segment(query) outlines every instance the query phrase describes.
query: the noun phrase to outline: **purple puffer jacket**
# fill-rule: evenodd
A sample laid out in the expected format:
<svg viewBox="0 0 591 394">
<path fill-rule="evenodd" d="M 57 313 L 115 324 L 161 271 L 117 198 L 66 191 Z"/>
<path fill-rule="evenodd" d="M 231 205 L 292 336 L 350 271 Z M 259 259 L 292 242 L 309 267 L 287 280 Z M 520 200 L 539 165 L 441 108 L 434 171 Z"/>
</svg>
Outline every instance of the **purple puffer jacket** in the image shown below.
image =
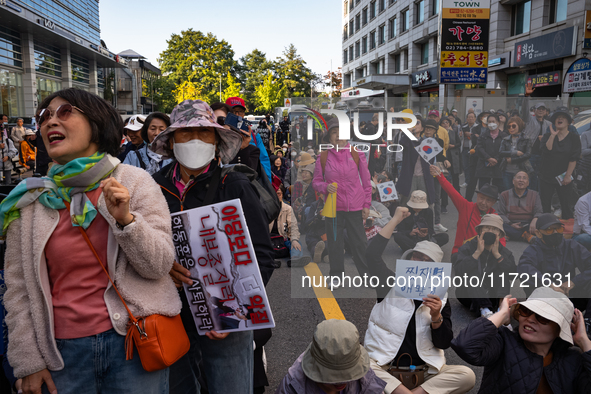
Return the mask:
<svg viewBox="0 0 591 394">
<path fill-rule="evenodd" d="M 338 184 L 337 197 L 337 211 L 359 211 L 364 208 L 371 208 L 371 181 L 366 158 L 364 153 L 359 152 L 359 167 L 358 169 L 349 149 L 351 149 L 349 144 L 345 147 L 341 148 L 338 152 L 334 149 L 328 150 L 328 157 L 326 163 L 324 178 L 323 176 L 320 155 L 316 161 L 314 176 L 312 185 L 315 191 L 322 194 L 327 194 L 327 186 L 334 182 Z"/>
</svg>

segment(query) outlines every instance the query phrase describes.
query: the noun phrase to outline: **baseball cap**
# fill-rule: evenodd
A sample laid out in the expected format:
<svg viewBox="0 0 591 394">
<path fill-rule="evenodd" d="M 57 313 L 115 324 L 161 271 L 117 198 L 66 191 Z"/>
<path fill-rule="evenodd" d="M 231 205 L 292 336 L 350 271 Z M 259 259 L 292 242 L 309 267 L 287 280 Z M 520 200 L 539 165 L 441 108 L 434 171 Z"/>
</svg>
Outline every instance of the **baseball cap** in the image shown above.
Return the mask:
<svg viewBox="0 0 591 394">
<path fill-rule="evenodd" d="M 143 127 L 146 117 L 142 115 L 134 115 L 129 118 L 128 124 L 123 128 L 133 131 L 137 131 L 141 129 Z"/>
<path fill-rule="evenodd" d="M 558 218 L 554 215 L 550 213 L 544 213 L 538 217 L 538 219 L 536 223 L 536 228 L 539 230 L 544 230 L 551 226 L 555 224 L 558 224 L 563 225 Z"/>
<path fill-rule="evenodd" d="M 543 108 L 547 108 L 546 107 L 544 103 L 537 103 L 536 105 L 535 103 L 534 109 L 536 109 L 536 110 L 543 107 Z"/>
<path fill-rule="evenodd" d="M 246 111 L 246 108 L 245 103 L 243 99 L 239 97 L 231 97 L 227 99 L 225 103 L 231 107 L 240 106 L 244 108 Z"/>
<path fill-rule="evenodd" d="M 439 125 L 436 121 L 431 119 L 428 119 L 423 122 L 423 126 L 424 128 L 429 127 L 434 128 L 432 129 L 438 130 L 439 126 Z"/>
<path fill-rule="evenodd" d="M 437 110 L 431 110 L 430 112 L 429 110 L 428 116 L 435 115 L 437 117 L 439 117 L 439 111 Z"/>
</svg>

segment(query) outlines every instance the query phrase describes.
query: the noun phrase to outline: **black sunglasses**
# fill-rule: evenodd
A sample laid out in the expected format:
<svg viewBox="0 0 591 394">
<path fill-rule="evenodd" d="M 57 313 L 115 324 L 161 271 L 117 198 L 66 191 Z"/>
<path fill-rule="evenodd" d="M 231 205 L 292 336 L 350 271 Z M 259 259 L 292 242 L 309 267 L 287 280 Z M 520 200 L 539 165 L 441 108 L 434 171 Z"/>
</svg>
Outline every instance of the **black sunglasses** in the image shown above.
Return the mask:
<svg viewBox="0 0 591 394">
<path fill-rule="evenodd" d="M 534 314 L 536 319 L 540 324 L 545 325 L 549 324 L 552 321 L 548 319 L 543 317 L 527 308 L 522 305 L 517 305 L 516 309 L 519 315 L 523 317 L 529 317 L 533 314 Z"/>
<path fill-rule="evenodd" d="M 73 109 L 75 109 L 84 114 L 84 111 L 79 108 L 68 103 L 59 106 L 54 112 L 57 116 L 60 121 L 67 121 L 72 113 Z M 49 108 L 43 108 L 40 112 L 36 117 L 37 125 L 41 126 L 54 115 Z"/>
</svg>

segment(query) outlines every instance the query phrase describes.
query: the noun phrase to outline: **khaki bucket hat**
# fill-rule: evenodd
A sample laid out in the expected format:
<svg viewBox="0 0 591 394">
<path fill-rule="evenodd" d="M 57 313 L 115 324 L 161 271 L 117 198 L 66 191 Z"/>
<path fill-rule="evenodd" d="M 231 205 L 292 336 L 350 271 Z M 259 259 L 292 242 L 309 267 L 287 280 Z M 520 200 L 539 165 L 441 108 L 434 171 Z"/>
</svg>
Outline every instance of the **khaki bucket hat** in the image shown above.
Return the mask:
<svg viewBox="0 0 591 394">
<path fill-rule="evenodd" d="M 493 214 L 487 214 L 482 217 L 481 223 L 479 225 L 475 226 L 476 231 L 478 231 L 480 227 L 485 226 L 489 226 L 494 227 L 500 230 L 503 238 L 505 234 L 503 226 L 503 220 L 499 215 Z"/>
<path fill-rule="evenodd" d="M 433 242 L 429 241 L 419 241 L 412 250 L 410 249 L 403 253 L 401 259 L 408 260 L 408 256 L 410 256 L 414 251 L 419 252 L 431 258 L 435 262 L 441 262 L 444 256 L 444 252 L 441 250 L 440 246 Z"/>
<path fill-rule="evenodd" d="M 307 165 L 315 163 L 316 160 L 308 153 L 307 152 L 303 152 L 300 156 L 300 161 L 299 165 L 302 166 L 307 166 Z"/>
<path fill-rule="evenodd" d="M 429 205 L 427 201 L 427 195 L 424 191 L 420 190 L 416 190 L 411 193 L 410 199 L 407 203 L 408 206 L 412 208 L 420 209 L 424 209 L 429 208 Z"/>
<path fill-rule="evenodd" d="M 304 353 L 301 364 L 304 374 L 311 380 L 319 383 L 334 384 L 357 380 L 365 376 L 370 367 L 369 355 L 359 341 L 359 333 L 356 327 L 350 322 L 343 320 L 332 319 L 321 322 L 316 328 L 313 340 Z"/>
</svg>

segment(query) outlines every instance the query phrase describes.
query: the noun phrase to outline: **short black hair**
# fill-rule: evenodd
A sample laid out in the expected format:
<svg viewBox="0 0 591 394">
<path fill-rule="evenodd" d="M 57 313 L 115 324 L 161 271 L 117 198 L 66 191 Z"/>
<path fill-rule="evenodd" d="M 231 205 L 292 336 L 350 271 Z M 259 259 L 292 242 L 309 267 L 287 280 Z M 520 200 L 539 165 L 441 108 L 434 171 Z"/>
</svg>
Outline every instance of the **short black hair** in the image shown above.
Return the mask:
<svg viewBox="0 0 591 394">
<path fill-rule="evenodd" d="M 80 89 L 72 88 L 68 88 L 53 93 L 44 99 L 37 109 L 37 116 L 42 109 L 48 107 L 52 100 L 59 97 L 82 110 L 91 127 L 91 142 L 97 143 L 99 152 L 107 153 L 115 157 L 120 153 L 120 147 L 123 134 L 123 122 L 117 110 L 109 103 L 98 96 Z"/>
<path fill-rule="evenodd" d="M 219 110 L 220 109 L 225 111 L 227 113 L 225 114 L 232 113 L 232 106 L 231 108 L 228 104 L 221 102 L 217 102 L 210 105 L 210 106 L 213 111 Z"/>
<path fill-rule="evenodd" d="M 149 143 L 148 134 L 148 130 L 152 121 L 155 119 L 159 119 L 163 121 L 166 125 L 166 127 L 170 127 L 170 120 L 169 116 L 161 112 L 154 112 L 149 115 L 144 122 L 144 123 L 141 129 L 141 136 L 143 140 L 147 143 Z"/>
</svg>

